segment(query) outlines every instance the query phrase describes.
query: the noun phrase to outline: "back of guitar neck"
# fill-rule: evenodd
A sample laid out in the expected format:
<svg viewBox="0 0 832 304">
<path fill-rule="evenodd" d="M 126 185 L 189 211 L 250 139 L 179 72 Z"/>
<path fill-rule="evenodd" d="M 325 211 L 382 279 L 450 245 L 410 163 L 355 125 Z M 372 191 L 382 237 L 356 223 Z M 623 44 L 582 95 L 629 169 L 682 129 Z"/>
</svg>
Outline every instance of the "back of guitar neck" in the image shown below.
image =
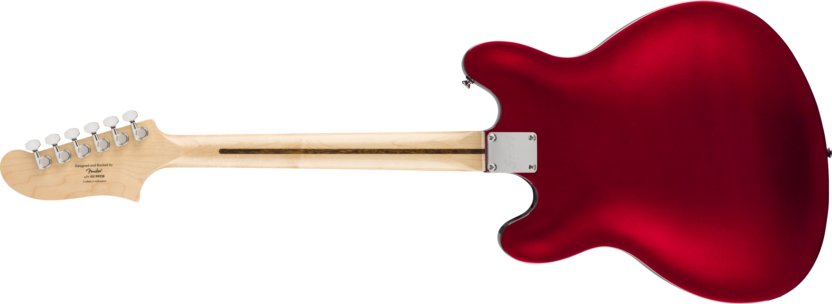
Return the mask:
<svg viewBox="0 0 832 304">
<path fill-rule="evenodd" d="M 166 167 L 217 167 L 272 168 L 336 169 L 426 170 L 435 171 L 484 171 L 484 134 L 480 131 L 470 132 L 401 133 L 333 134 L 238 135 L 167 136 L 169 140 L 180 147 L 182 152 L 181 156 L 169 163 Z"/>
</svg>

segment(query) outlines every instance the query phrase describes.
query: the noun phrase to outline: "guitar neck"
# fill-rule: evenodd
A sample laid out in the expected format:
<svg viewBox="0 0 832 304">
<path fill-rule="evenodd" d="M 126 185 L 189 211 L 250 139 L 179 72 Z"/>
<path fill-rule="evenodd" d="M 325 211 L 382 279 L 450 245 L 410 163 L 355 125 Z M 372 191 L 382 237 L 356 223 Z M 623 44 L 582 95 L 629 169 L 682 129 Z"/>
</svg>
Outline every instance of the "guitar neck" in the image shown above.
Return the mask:
<svg viewBox="0 0 832 304">
<path fill-rule="evenodd" d="M 231 135 L 208 135 L 184 136 L 166 135 L 169 140 L 181 148 L 182 154 L 164 167 L 226 167 L 249 168 L 295 168 L 342 169 L 420 170 L 437 171 L 485 171 L 484 132 L 480 131 L 468 132 L 398 133 L 333 134 Z"/>
</svg>

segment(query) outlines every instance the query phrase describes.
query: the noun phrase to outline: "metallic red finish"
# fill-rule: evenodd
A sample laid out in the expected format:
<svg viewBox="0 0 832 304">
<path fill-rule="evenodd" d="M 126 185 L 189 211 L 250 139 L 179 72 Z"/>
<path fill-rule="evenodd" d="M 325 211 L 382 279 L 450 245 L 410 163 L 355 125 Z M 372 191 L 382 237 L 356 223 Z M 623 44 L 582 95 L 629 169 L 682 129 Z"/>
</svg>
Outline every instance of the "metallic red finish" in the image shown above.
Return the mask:
<svg viewBox="0 0 832 304">
<path fill-rule="evenodd" d="M 484 43 L 469 50 L 462 64 L 467 75 L 492 92 L 501 104 L 501 118 L 492 131 L 538 133 L 538 172 L 520 175 L 536 187 L 536 204 L 521 218 L 504 226 L 499 241 L 510 256 L 525 262 L 548 262 L 563 259 L 594 247 L 607 246 L 625 250 L 672 284 L 703 297 L 728 302 L 763 301 L 781 296 L 799 284 L 812 267 L 821 249 L 828 211 L 828 178 L 826 147 L 821 120 L 811 89 L 789 48 L 764 21 L 743 9 L 720 3 L 698 2 L 672 6 L 642 17 L 587 54 L 572 58 L 555 57 L 522 45 L 505 42 Z"/>
</svg>

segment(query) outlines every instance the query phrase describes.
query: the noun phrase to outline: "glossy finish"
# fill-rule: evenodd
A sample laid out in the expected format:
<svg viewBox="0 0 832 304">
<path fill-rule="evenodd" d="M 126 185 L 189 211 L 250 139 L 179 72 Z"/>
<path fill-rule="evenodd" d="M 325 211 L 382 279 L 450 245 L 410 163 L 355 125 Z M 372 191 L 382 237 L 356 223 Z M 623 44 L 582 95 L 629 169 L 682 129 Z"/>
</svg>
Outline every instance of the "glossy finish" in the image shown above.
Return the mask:
<svg viewBox="0 0 832 304">
<path fill-rule="evenodd" d="M 97 152 L 101 153 L 107 151 L 110 145 L 109 140 L 105 139 L 98 139 L 97 132 L 100 128 L 97 122 L 89 122 L 84 128 L 86 132 L 91 134 L 93 139 L 93 144 L 96 148 Z"/>
<path fill-rule="evenodd" d="M 37 166 L 41 170 L 48 168 L 51 164 L 51 158 L 48 156 L 40 156 L 38 150 L 41 144 L 38 140 L 30 140 L 25 144 L 26 150 L 32 151 L 36 161 Z"/>
<path fill-rule="evenodd" d="M 117 129 L 117 125 L 119 121 L 116 116 L 109 116 L 104 121 L 104 126 L 111 128 L 111 130 L 116 147 L 120 147 L 126 145 L 129 141 L 129 137 L 124 133 L 118 133 L 116 129 Z"/>
<path fill-rule="evenodd" d="M 662 9 L 637 20 L 587 54 L 572 58 L 558 58 L 519 44 L 503 42 L 484 43 L 469 50 L 462 63 L 465 71 L 477 84 L 491 91 L 501 104 L 501 118 L 492 131 L 538 133 L 538 172 L 519 174 L 536 187 L 536 203 L 521 219 L 504 225 L 499 242 L 510 256 L 525 262 L 549 262 L 563 259 L 594 247 L 607 246 L 626 250 L 672 284 L 705 298 L 732 302 L 762 301 L 779 297 L 797 286 L 813 266 L 822 245 L 828 209 L 828 180 L 826 146 L 820 117 L 812 92 L 795 58 L 780 37 L 764 21 L 744 10 L 725 4 L 704 2 L 682 4 Z"/>
<path fill-rule="evenodd" d="M 138 116 L 137 112 L 135 110 L 131 110 L 124 113 L 122 117 L 123 119 L 131 124 L 131 128 L 134 136 L 134 141 L 140 141 L 146 139 L 149 134 L 149 132 L 146 128 L 138 127 L 135 121 Z"/>
<path fill-rule="evenodd" d="M 78 143 L 77 138 L 80 134 L 80 131 L 76 128 L 70 128 L 65 133 L 65 137 L 71 140 L 75 149 L 77 158 L 81 159 L 89 155 L 91 151 L 90 147 L 87 145 L 82 145 Z"/>
<path fill-rule="evenodd" d="M 34 139 L 29 141 L 25 144 L 25 149 L 28 151 L 38 151 L 41 145 L 39 141 L 39 140 Z"/>
<path fill-rule="evenodd" d="M 61 150 L 58 148 L 58 144 L 60 141 L 60 135 L 56 134 L 51 134 L 45 138 L 45 142 L 49 145 L 53 146 L 53 149 L 59 164 L 63 164 L 71 159 L 71 153 L 67 150 Z"/>
<path fill-rule="evenodd" d="M 120 147 L 125 145 L 130 142 L 129 141 L 129 136 L 124 133 L 117 133 L 119 134 L 113 133 L 114 138 L 114 142 L 115 142 L 117 147 Z M 112 132 L 116 132 L 114 127 Z"/>
</svg>

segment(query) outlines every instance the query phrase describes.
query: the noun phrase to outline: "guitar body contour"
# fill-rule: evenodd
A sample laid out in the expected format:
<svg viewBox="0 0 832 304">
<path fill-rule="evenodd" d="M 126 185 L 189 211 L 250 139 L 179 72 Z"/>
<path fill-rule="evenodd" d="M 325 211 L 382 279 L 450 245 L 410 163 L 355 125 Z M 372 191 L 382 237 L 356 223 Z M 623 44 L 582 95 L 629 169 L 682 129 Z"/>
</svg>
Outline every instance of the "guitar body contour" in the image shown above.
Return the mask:
<svg viewBox="0 0 832 304">
<path fill-rule="evenodd" d="M 779 297 L 797 286 L 812 268 L 822 245 L 828 210 L 828 176 L 826 146 L 821 120 L 811 89 L 799 65 L 783 40 L 761 19 L 742 9 L 721 3 L 701 2 L 671 6 L 638 19 L 587 54 L 572 58 L 555 57 L 522 45 L 504 42 L 489 42 L 471 48 L 462 60 L 465 73 L 497 98 L 501 108 L 500 120 L 491 131 L 538 133 L 538 171 L 530 174 L 518 174 L 543 191 L 535 191 L 535 202 L 526 213 L 504 225 L 499 236 L 502 248 L 511 256 L 525 262 L 549 262 L 563 259 L 594 247 L 607 246 L 627 251 L 670 283 L 705 298 L 733 302 L 761 301 Z"/>
</svg>

